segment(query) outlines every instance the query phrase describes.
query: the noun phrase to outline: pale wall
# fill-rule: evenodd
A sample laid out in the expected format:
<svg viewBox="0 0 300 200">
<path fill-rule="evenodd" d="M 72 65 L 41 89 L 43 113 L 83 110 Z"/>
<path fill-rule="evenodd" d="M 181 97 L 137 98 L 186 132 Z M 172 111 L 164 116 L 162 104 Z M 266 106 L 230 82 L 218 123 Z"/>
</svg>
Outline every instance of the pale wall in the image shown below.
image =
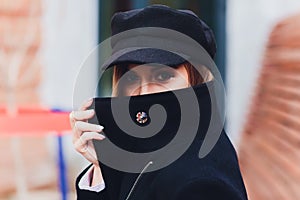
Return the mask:
<svg viewBox="0 0 300 200">
<path fill-rule="evenodd" d="M 42 52 L 43 60 L 43 83 L 41 89 L 40 88 L 42 101 L 46 105 L 52 107 L 56 107 L 64 109 L 72 109 L 72 102 L 73 88 L 78 71 L 81 66 L 81 64 L 93 48 L 97 45 L 98 35 L 98 11 L 97 0 L 90 0 L 86 1 L 78 0 L 44 0 L 44 12 L 43 21 L 44 39 Z M 88 90 L 94 86 L 97 78 L 96 73 L 92 73 L 86 83 L 85 88 Z"/>
</svg>

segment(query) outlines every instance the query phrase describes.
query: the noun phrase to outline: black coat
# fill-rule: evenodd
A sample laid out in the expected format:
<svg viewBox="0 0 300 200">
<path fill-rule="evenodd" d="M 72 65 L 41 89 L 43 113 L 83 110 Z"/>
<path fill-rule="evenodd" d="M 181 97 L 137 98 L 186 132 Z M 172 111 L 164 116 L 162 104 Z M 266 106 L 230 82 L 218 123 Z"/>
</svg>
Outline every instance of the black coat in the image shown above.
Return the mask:
<svg viewBox="0 0 300 200">
<path fill-rule="evenodd" d="M 128 200 L 197 200 L 201 199 L 216 200 L 222 199 L 227 200 L 246 200 L 247 196 L 238 163 L 236 153 L 232 145 L 225 132 L 223 130 L 217 143 L 207 156 L 201 159 L 198 157 L 199 151 L 207 130 L 210 119 L 211 111 L 210 107 L 211 103 L 211 98 L 206 87 L 193 87 L 198 97 L 201 113 L 201 119 L 199 123 L 199 128 L 196 136 L 192 143 L 184 154 L 171 164 L 161 169 L 141 174 L 135 173 L 122 172 L 112 168 L 100 162 L 100 165 L 105 183 L 105 189 L 100 192 L 93 192 L 79 189 L 78 183 L 89 167 L 80 174 L 76 181 L 77 196 L 78 200 L 92 200 L 96 199 L 109 200 L 124 200 L 129 196 Z M 134 107 L 140 109 L 139 101 L 150 105 L 158 103 L 162 105 L 166 108 L 168 114 L 172 112 L 172 117 L 168 118 L 167 124 L 162 130 L 162 134 L 156 138 L 147 141 L 126 139 L 124 135 L 120 134 L 114 139 L 122 138 L 123 147 L 131 151 L 140 152 L 146 152 L 154 150 L 161 147 L 161 144 L 170 141 L 174 136 L 171 131 L 175 124 L 178 116 L 172 100 L 170 101 L 171 92 L 164 92 L 166 93 L 153 94 L 146 97 L 138 98 L 131 110 L 135 113 Z M 102 110 L 98 111 L 110 121 L 109 112 L 109 105 L 106 112 L 102 106 Z M 98 119 L 107 128 L 109 122 L 104 119 Z M 113 141 L 113 136 L 105 135 Z M 155 164 L 156 158 L 150 160 Z M 98 113 L 96 100 L 96 113 Z M 97 148 L 98 144 L 95 144 L 97 153 Z M 153 146 L 154 142 L 158 146 Z M 163 100 L 169 99 L 167 102 Z M 135 187 L 133 187 L 136 181 Z"/>
</svg>

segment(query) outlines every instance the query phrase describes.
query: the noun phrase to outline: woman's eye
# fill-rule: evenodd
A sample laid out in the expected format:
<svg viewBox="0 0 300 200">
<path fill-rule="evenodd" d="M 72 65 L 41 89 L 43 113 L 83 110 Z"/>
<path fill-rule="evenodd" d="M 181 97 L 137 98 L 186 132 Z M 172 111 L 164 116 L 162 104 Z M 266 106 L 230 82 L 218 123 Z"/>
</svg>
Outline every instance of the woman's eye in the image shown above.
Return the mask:
<svg viewBox="0 0 300 200">
<path fill-rule="evenodd" d="M 167 81 L 174 77 L 174 74 L 169 72 L 162 72 L 158 74 L 157 73 L 156 80 L 161 81 Z"/>
<path fill-rule="evenodd" d="M 128 82 L 135 82 L 139 80 L 139 78 L 136 74 L 132 73 L 129 73 L 125 75 L 125 79 L 124 80 Z"/>
</svg>

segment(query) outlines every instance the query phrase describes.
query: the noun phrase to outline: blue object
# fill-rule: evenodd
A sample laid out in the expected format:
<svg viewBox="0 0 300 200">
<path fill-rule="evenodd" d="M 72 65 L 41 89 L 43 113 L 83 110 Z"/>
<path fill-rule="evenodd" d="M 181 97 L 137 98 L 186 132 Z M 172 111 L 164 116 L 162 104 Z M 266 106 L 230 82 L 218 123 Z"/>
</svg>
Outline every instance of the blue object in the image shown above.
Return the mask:
<svg viewBox="0 0 300 200">
<path fill-rule="evenodd" d="M 63 137 L 62 135 L 58 135 L 57 137 L 58 145 L 58 156 L 59 180 L 59 184 L 62 200 L 67 200 L 67 196 L 68 190 L 67 184 L 66 167 L 64 158 L 63 147 Z"/>
</svg>

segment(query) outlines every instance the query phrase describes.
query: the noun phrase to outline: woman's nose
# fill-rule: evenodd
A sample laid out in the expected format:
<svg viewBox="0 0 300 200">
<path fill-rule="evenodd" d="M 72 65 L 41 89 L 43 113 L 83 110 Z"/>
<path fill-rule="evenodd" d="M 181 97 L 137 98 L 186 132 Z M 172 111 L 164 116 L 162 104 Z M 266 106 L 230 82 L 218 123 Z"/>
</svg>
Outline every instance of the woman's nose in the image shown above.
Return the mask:
<svg viewBox="0 0 300 200">
<path fill-rule="evenodd" d="M 139 91 L 139 95 L 149 94 L 154 92 L 156 91 L 152 91 L 151 87 L 152 88 L 150 84 L 148 83 L 144 83 L 140 86 Z"/>
</svg>

